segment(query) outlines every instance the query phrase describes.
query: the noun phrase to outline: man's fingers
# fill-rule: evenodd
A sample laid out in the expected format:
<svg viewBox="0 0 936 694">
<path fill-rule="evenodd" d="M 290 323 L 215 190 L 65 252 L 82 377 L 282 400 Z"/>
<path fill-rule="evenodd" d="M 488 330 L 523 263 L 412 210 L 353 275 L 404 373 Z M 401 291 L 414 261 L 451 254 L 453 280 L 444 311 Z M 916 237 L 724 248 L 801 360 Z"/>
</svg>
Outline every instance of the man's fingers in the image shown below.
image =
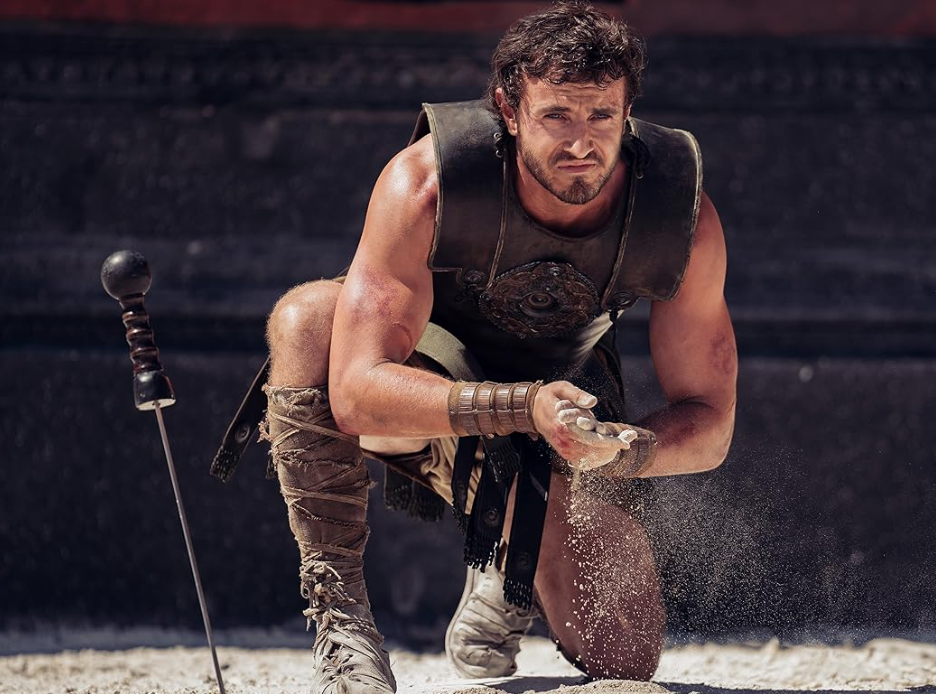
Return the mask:
<svg viewBox="0 0 936 694">
<path fill-rule="evenodd" d="M 600 443 L 612 443 L 626 450 L 630 448 L 630 443 L 638 438 L 637 432 L 623 425 L 612 422 L 599 422 L 590 411 L 574 407 L 560 410 L 557 414 L 557 420 L 568 427 L 576 427 L 584 432 L 592 432 L 602 438 L 599 439 L 591 439 L 591 446 Z M 563 401 L 559 404 L 571 405 L 571 401 Z"/>
<path fill-rule="evenodd" d="M 606 431 L 599 433 L 605 433 L 611 436 L 619 437 L 622 442 L 629 443 L 639 438 L 636 431 L 626 425 L 613 422 L 604 422 L 600 423 L 605 427 Z M 596 432 L 598 429 L 596 426 Z"/>
<path fill-rule="evenodd" d="M 586 431 L 574 424 L 568 424 L 567 428 L 572 438 L 577 442 L 589 446 L 593 446 L 605 444 L 607 437 L 603 437 L 599 434 L 592 431 Z M 611 441 L 617 440 L 612 437 Z"/>
<path fill-rule="evenodd" d="M 630 444 L 615 436 L 609 436 L 600 434 L 595 431 L 586 430 L 580 427 L 576 424 L 570 423 L 567 428 L 572 438 L 579 443 L 589 446 L 606 448 L 611 447 L 619 449 L 629 449 Z"/>
<path fill-rule="evenodd" d="M 568 382 L 561 382 L 558 395 L 564 399 L 571 400 L 575 406 L 589 409 L 593 407 L 597 404 L 598 400 L 595 396 L 587 392 Z"/>
<path fill-rule="evenodd" d="M 581 408 L 571 407 L 571 408 L 560 410 L 557 414 L 557 420 L 563 424 L 574 424 L 585 430 L 596 430 L 600 424 L 591 412 Z M 609 433 L 605 430 L 603 433 Z"/>
<path fill-rule="evenodd" d="M 557 420 L 563 424 L 577 424 L 578 418 L 587 419 L 595 422 L 594 418 L 590 416 L 589 411 L 574 407 L 569 409 L 563 409 L 557 413 Z M 593 426 L 589 428 L 594 428 Z"/>
<path fill-rule="evenodd" d="M 638 437 L 637 432 L 620 423 L 598 421 L 590 409 L 598 403 L 596 397 L 570 384 L 566 384 L 565 390 L 571 398 L 559 399 L 555 406 L 558 421 L 567 427 L 575 441 L 591 446 L 610 446 L 626 450 L 630 448 L 630 443 Z"/>
<path fill-rule="evenodd" d="M 595 406 L 598 401 L 597 397 L 584 391 L 579 391 L 579 394 L 574 399 L 575 403 L 580 407 L 589 409 Z"/>
<path fill-rule="evenodd" d="M 632 429 L 626 429 L 618 434 L 618 438 L 622 441 L 629 444 L 634 441 L 638 438 L 638 433 Z"/>
</svg>

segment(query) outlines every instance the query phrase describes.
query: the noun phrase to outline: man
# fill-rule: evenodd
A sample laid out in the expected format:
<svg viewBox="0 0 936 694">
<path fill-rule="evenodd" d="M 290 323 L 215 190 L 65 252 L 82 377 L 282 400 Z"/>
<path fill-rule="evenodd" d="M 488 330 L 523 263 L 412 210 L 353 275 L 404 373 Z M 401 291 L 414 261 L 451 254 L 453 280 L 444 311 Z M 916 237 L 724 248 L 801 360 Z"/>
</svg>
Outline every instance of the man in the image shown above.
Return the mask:
<svg viewBox="0 0 936 694">
<path fill-rule="evenodd" d="M 370 610 L 362 573 L 368 479 L 360 448 L 453 505 L 466 533 L 466 556 L 476 569 L 494 563 L 483 575 L 474 571 L 445 641 L 450 658 L 465 675 L 494 676 L 513 672 L 517 641 L 537 609 L 565 655 L 591 677 L 649 679 L 657 667 L 665 621 L 653 558 L 645 532 L 624 503 L 629 478 L 700 472 L 721 464 L 733 430 L 737 360 L 733 333 L 723 295 L 726 259 L 722 230 L 714 208 L 701 189 L 700 159 L 692 136 L 629 118 L 639 91 L 644 49 L 625 25 L 583 3 L 562 3 L 516 22 L 497 47 L 487 109 L 478 102 L 425 107 L 412 143 L 389 162 L 375 185 L 359 247 L 344 281 L 299 285 L 281 298 L 269 317 L 270 375 L 265 429 L 301 555 L 302 592 L 311 602 L 306 614 L 316 625 L 314 692 L 389 692 L 396 686 Z M 668 406 L 635 425 L 625 424 L 614 353 L 601 346 L 617 315 L 641 297 L 651 300 L 650 349 Z"/>
</svg>

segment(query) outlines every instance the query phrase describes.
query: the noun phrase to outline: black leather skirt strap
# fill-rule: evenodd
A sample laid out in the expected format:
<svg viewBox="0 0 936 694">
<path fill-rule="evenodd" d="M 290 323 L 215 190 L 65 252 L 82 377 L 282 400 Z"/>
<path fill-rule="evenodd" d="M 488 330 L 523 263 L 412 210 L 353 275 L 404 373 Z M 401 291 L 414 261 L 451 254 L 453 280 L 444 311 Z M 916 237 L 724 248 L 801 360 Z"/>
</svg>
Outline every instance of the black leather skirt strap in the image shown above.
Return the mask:
<svg viewBox="0 0 936 694">
<path fill-rule="evenodd" d="M 242 456 L 248 445 L 255 437 L 255 433 L 267 407 L 267 396 L 261 389 L 268 379 L 270 360 L 268 357 L 254 379 L 224 436 L 220 446 L 211 464 L 210 473 L 225 483 L 231 479 Z"/>
</svg>

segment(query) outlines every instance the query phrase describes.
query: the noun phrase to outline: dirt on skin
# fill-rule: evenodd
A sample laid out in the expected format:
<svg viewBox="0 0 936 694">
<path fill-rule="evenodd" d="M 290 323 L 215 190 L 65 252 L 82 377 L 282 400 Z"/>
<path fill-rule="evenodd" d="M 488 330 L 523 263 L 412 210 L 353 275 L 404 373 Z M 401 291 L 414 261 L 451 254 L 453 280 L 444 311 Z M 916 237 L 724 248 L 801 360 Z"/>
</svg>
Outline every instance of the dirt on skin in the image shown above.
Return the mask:
<svg viewBox="0 0 936 694">
<path fill-rule="evenodd" d="M 757 645 L 701 644 L 666 650 L 653 683 L 610 681 L 587 682 L 560 657 L 547 639 L 535 637 L 524 639 L 517 676 L 489 681 L 459 679 L 443 654 L 417 654 L 397 649 L 390 654 L 401 694 L 527 694 L 654 694 L 662 692 L 713 694 L 737 694 L 760 692 L 821 691 L 827 694 L 850 691 L 910 691 L 936 694 L 936 644 L 896 639 L 876 639 L 859 646 L 781 646 L 775 641 Z M 217 691 L 210 656 L 206 648 L 141 648 L 117 651 L 85 650 L 0 657 L 0 694 L 177 694 L 208 694 Z M 247 649 L 224 647 L 219 651 L 226 688 L 230 694 L 307 694 L 311 649 Z"/>
</svg>

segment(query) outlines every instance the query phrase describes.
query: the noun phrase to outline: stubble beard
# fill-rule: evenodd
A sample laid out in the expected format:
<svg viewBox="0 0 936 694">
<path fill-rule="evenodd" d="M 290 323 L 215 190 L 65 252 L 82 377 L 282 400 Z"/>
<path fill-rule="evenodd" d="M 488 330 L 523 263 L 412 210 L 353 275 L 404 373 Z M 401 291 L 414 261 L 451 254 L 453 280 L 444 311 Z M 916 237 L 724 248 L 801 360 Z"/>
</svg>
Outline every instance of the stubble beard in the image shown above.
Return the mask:
<svg viewBox="0 0 936 694">
<path fill-rule="evenodd" d="M 543 162 L 535 157 L 522 146 L 519 137 L 516 141 L 517 150 L 524 164 L 538 183 L 562 202 L 575 205 L 583 205 L 595 199 L 613 175 L 618 164 L 618 157 L 596 182 L 589 184 L 582 178 L 575 178 L 568 187 L 563 188 L 552 178 Z M 554 155 L 549 163 L 550 167 L 555 167 L 565 161 L 579 161 L 569 157 Z M 593 160 L 599 168 L 604 165 L 603 160 L 596 156 Z"/>
</svg>

